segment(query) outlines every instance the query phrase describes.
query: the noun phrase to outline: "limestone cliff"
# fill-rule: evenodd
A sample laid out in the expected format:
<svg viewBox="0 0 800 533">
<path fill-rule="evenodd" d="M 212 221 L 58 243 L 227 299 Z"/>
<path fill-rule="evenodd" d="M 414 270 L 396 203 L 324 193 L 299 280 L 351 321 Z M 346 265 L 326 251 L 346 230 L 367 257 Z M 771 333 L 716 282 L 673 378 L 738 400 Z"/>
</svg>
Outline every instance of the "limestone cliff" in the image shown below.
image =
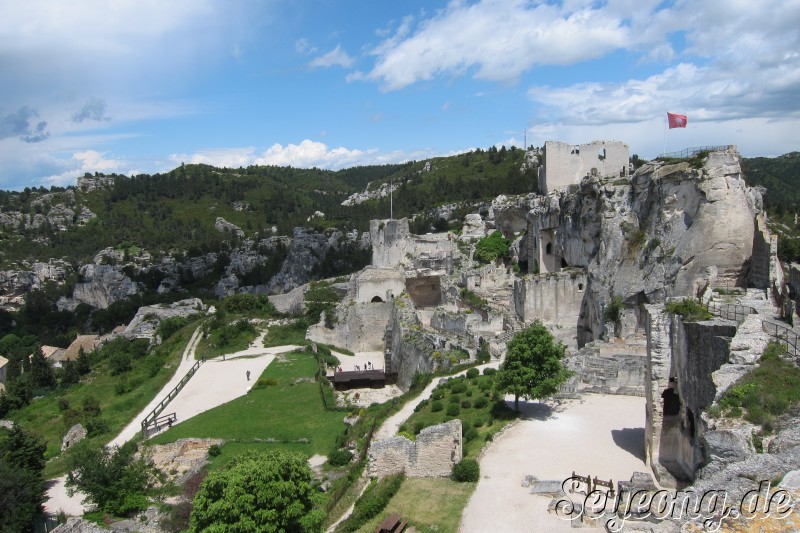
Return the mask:
<svg viewBox="0 0 800 533">
<path fill-rule="evenodd" d="M 762 208 L 760 191 L 748 187 L 742 178 L 738 152 L 732 147 L 726 150 L 710 153 L 701 168 L 694 168 L 690 162 L 668 164 L 657 162 L 644 165 L 630 178 L 603 178 L 588 176 L 579 183 L 532 199 L 532 207 L 528 214 L 528 267 L 535 272 L 556 272 L 568 266 L 587 269 L 587 284 L 578 325 L 579 345 L 600 337 L 606 331 L 602 313 L 613 297 L 620 297 L 631 308 L 643 303 L 660 301 L 669 296 L 697 296 L 708 286 L 740 286 L 746 284 L 753 249 L 755 218 Z"/>
</svg>

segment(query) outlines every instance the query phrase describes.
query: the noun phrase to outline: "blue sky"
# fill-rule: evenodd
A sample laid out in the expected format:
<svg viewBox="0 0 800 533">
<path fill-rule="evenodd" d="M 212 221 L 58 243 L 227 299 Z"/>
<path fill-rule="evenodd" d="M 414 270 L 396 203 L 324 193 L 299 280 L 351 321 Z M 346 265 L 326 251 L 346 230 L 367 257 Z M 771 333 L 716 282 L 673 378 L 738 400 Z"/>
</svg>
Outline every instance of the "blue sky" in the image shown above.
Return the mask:
<svg viewBox="0 0 800 533">
<path fill-rule="evenodd" d="M 541 2 L 517 0 L 482 0 L 445 2 L 334 0 L 113 0 L 0 0 L 0 189 L 72 184 L 83 172 L 151 173 L 168 170 L 186 161 L 236 167 L 259 163 L 327 168 L 422 159 L 501 144 L 522 146 L 526 131 L 528 144 L 540 146 L 547 140 L 581 143 L 599 139 L 624 141 L 641 157 L 656 157 L 664 148 L 665 111 L 689 115 L 688 128 L 667 132 L 666 151 L 701 145 L 736 144 L 743 156 L 772 156 L 800 149 L 800 0 L 758 0 L 668 1 L 630 0 Z"/>
</svg>

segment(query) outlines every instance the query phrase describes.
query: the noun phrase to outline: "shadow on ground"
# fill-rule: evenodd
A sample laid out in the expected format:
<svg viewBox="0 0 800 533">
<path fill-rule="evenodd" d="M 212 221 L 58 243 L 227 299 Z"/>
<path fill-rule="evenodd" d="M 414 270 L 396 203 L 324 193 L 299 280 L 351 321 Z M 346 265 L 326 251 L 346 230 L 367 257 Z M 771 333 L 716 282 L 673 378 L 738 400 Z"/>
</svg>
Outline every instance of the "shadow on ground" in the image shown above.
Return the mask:
<svg viewBox="0 0 800 533">
<path fill-rule="evenodd" d="M 622 428 L 624 429 L 611 431 L 613 441 L 618 447 L 626 451 L 642 461 L 645 462 L 645 439 L 644 428 Z"/>
<path fill-rule="evenodd" d="M 544 403 L 536 402 L 535 401 L 531 402 L 520 400 L 519 405 L 521 417 L 523 419 L 531 419 L 543 421 L 551 417 L 556 411 L 553 407 Z M 507 402 L 508 407 L 513 410 L 514 406 L 514 401 Z"/>
</svg>

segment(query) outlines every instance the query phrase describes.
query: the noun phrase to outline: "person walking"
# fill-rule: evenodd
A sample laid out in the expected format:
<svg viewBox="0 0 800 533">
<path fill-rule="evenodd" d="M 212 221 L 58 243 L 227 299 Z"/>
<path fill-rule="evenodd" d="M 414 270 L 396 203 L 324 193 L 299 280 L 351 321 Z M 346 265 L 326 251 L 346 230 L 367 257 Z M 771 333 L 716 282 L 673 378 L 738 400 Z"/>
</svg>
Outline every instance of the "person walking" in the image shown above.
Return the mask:
<svg viewBox="0 0 800 533">
<path fill-rule="evenodd" d="M 246 371 L 246 376 L 248 382 L 250 379 L 250 371 L 248 371 L 250 370 Z"/>
</svg>

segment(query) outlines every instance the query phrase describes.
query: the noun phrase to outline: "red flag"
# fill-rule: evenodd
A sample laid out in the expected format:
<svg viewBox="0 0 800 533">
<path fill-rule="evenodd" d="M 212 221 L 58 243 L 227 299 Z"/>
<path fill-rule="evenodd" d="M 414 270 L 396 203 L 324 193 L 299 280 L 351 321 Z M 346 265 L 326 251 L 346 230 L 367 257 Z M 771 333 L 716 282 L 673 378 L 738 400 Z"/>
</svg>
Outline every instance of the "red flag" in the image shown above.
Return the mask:
<svg viewBox="0 0 800 533">
<path fill-rule="evenodd" d="M 685 128 L 687 124 L 687 116 L 685 115 L 675 114 L 667 112 L 668 123 L 669 125 L 669 129 L 678 128 Z"/>
</svg>

